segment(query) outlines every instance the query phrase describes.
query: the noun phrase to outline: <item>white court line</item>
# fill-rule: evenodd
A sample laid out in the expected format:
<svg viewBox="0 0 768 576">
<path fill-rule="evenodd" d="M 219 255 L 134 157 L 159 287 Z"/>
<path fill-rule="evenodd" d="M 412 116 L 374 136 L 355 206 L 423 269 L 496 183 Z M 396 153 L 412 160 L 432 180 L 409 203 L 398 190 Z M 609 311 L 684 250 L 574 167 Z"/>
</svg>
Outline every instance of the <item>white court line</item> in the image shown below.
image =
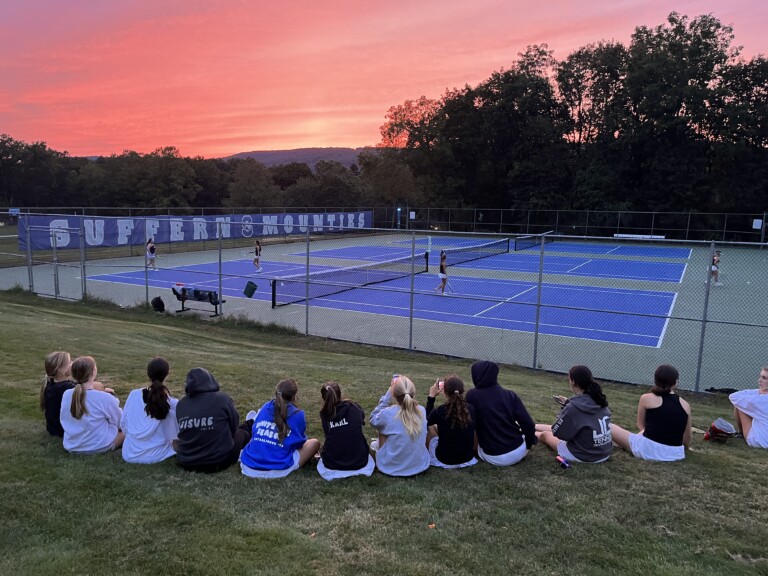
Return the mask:
<svg viewBox="0 0 768 576">
<path fill-rule="evenodd" d="M 620 249 L 622 247 L 620 246 L 616 246 L 609 251 L 605 253 L 607 254 L 611 254 L 610 253 Z"/>
<path fill-rule="evenodd" d="M 397 306 L 341 300 L 329 297 L 315 298 L 318 302 L 314 306 L 329 309 L 346 311 L 365 314 L 380 314 L 382 313 L 358 308 L 339 308 L 331 306 L 323 306 L 322 302 L 324 301 L 369 308 L 398 310 L 407 312 L 411 309 L 407 306 Z M 417 320 L 438 322 L 455 325 L 507 330 L 514 330 L 507 328 L 499 328 L 486 325 L 452 321 L 451 318 L 461 317 L 474 318 L 470 315 L 422 309 L 422 313 L 438 316 L 445 316 L 447 319 L 435 318 L 419 318 Z M 596 328 L 587 328 L 583 326 L 573 326 L 565 324 L 556 324 L 541 322 L 540 326 L 571 329 L 588 333 L 590 332 L 606 334 L 613 334 L 625 336 L 632 336 L 649 339 L 654 338 L 655 334 L 646 334 L 613 330 L 607 330 Z M 534 322 L 522 320 L 513 320 L 496 317 L 486 317 L 485 319 L 509 323 L 534 326 Z M 554 336 L 583 340 L 605 342 L 604 340 L 559 334 L 550 334 Z M 618 342 L 614 340 L 606 341 L 630 346 L 654 347 L 652 345 Z M 531 332 L 529 329 L 524 332 Z"/>
<path fill-rule="evenodd" d="M 581 264 L 577 265 L 577 266 L 566 271 L 566 273 L 570 273 L 587 264 L 593 261 L 593 259 L 588 259 L 590 260 L 587 260 Z"/>
<path fill-rule="evenodd" d="M 527 289 L 514 295 L 507 299 L 492 306 L 473 315 L 473 317 L 477 317 L 501 305 L 510 301 L 515 298 L 524 294 L 536 288 L 535 285 Z"/>
<path fill-rule="evenodd" d="M 683 279 L 687 270 L 688 264 L 688 262 L 687 261 L 684 265 L 683 271 L 679 278 L 678 282 L 680 285 L 683 281 Z"/>
<path fill-rule="evenodd" d="M 658 339 L 656 347 L 657 349 L 661 347 L 666 331 L 670 321 L 670 317 L 678 294 L 675 292 L 673 298 L 667 313 L 667 318 L 666 318 L 661 332 Z"/>
</svg>

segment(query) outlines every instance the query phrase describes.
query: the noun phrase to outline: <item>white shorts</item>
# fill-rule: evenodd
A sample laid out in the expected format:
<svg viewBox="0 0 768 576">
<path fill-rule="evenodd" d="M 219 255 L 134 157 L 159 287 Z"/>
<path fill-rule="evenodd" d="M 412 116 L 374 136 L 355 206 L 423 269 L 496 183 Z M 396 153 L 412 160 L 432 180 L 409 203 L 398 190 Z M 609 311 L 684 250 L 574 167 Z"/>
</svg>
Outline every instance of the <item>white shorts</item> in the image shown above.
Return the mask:
<svg viewBox="0 0 768 576">
<path fill-rule="evenodd" d="M 718 271 L 718 266 L 714 265 L 711 266 L 711 271 L 715 272 Z"/>
<path fill-rule="evenodd" d="M 478 456 L 484 461 L 495 466 L 511 466 L 521 461 L 527 454 L 528 450 L 524 441 L 518 448 L 508 453 L 497 455 L 488 455 L 478 445 Z"/>
<path fill-rule="evenodd" d="M 336 470 L 327 468 L 324 464 L 321 457 L 318 462 L 317 467 L 318 472 L 322 478 L 329 481 L 351 477 L 359 475 L 370 477 L 375 469 L 375 462 L 372 456 L 369 455 L 368 462 L 365 467 L 355 470 Z"/>
<path fill-rule="evenodd" d="M 296 470 L 300 467 L 300 458 L 299 451 L 295 450 L 293 453 L 293 463 L 289 468 L 281 470 L 258 470 L 250 468 L 241 462 L 240 464 L 243 475 L 253 478 L 266 479 L 273 479 L 286 477 L 292 472 Z"/>
<path fill-rule="evenodd" d="M 467 467 L 477 464 L 478 460 L 474 457 L 470 460 L 463 463 L 452 465 L 444 464 L 437 458 L 436 453 L 439 437 L 436 436 L 431 439 L 429 444 L 430 464 L 432 466 L 448 469 L 455 469 Z"/>
<path fill-rule="evenodd" d="M 557 450 L 557 454 L 569 462 L 576 463 L 586 463 L 590 464 L 595 463 L 600 463 L 604 462 L 608 460 L 610 456 L 608 456 L 602 459 L 590 462 L 582 461 L 575 457 L 570 451 L 567 447 L 567 442 L 561 439 L 558 444 Z"/>
<path fill-rule="evenodd" d="M 447 278 L 447 274 L 442 273 L 438 273 L 438 275 L 437 275 L 439 279 L 443 280 Z"/>
<path fill-rule="evenodd" d="M 683 446 L 669 446 L 655 442 L 638 433 L 634 433 L 629 435 L 629 442 L 632 454 L 637 458 L 647 460 L 667 462 L 682 460 L 685 458 L 685 450 Z"/>
</svg>

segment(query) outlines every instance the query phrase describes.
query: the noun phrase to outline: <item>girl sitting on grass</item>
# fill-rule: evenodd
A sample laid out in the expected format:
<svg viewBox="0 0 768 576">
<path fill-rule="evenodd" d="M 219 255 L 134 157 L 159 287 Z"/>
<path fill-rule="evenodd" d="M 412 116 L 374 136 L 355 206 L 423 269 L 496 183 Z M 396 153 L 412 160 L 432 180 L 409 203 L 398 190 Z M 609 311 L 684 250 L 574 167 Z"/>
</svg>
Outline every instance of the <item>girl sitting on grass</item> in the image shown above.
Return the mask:
<svg viewBox="0 0 768 576">
<path fill-rule="evenodd" d="M 415 400 L 415 387 L 411 380 L 404 376 L 395 374 L 385 395 L 381 397 L 377 406 L 373 411 L 370 418 L 371 425 L 379 432 L 378 440 L 374 440 L 370 447 L 376 452 L 376 466 L 383 473 L 392 476 L 411 476 L 426 471 L 430 464 L 429 452 L 426 447 L 427 426 L 425 409 Z"/>
<path fill-rule="evenodd" d="M 461 468 L 474 465 L 478 462 L 474 455 L 475 437 L 475 408 L 466 402 L 464 395 L 464 385 L 461 379 L 453 374 L 440 381 L 436 381 L 429 390 L 426 409 L 428 426 L 427 447 L 430 452 L 430 465 L 443 468 Z M 436 396 L 443 393 L 447 400 L 435 410 L 434 407 Z"/>
<path fill-rule="evenodd" d="M 46 430 L 53 436 L 63 437 L 64 431 L 60 419 L 62 400 L 64 392 L 75 387 L 76 383 L 71 380 L 70 368 L 72 364 L 70 354 L 64 351 L 56 351 L 47 355 L 45 359 L 45 375 L 40 391 L 39 400 L 41 409 L 44 413 L 46 422 Z"/>
<path fill-rule="evenodd" d="M 688 403 L 675 394 L 679 377 L 677 369 L 670 365 L 660 365 L 654 373 L 654 386 L 649 393 L 640 396 L 637 412 L 637 421 L 638 433 L 633 433 L 615 424 L 610 425 L 613 442 L 639 459 L 659 461 L 677 461 L 685 458 L 685 449 L 689 448 L 691 437 L 691 409 Z"/>
<path fill-rule="evenodd" d="M 150 382 L 149 386 L 131 391 L 124 406 L 121 422 L 121 427 L 125 434 L 122 452 L 123 459 L 128 463 L 150 464 L 159 462 L 175 455 L 173 443 L 178 438 L 178 425 L 176 417 L 176 407 L 178 400 L 172 397 L 165 383 L 170 370 L 169 363 L 163 357 L 155 357 L 148 363 L 146 372 Z"/>
<path fill-rule="evenodd" d="M 97 371 L 95 360 L 89 356 L 84 356 L 75 359 L 71 367 L 71 374 L 76 383 L 75 388 L 64 391 L 60 415 L 61 424 L 64 430 L 63 447 L 70 453 L 92 454 L 106 452 L 121 448 L 124 440 L 124 434 L 119 428 L 122 412 L 119 406 L 119 399 L 111 394 L 112 390 L 104 387 L 100 382 L 96 381 Z"/>
<path fill-rule="evenodd" d="M 320 445 L 318 439 L 306 439 L 306 421 L 304 412 L 296 406 L 298 391 L 297 383 L 292 379 L 285 379 L 278 383 L 275 392 L 275 398 L 265 403 L 254 417 L 251 440 L 245 447 L 240 455 L 242 473 L 249 477 L 266 479 L 284 477 L 306 464 L 318 452 Z M 246 419 L 251 420 L 251 412 Z"/>
<path fill-rule="evenodd" d="M 360 405 L 348 399 L 343 399 L 339 385 L 335 382 L 327 382 L 321 386 L 322 407 L 319 414 L 325 437 L 320 453 L 320 459 L 317 466 L 319 473 L 326 481 L 360 475 L 370 476 L 375 469 L 375 463 L 372 457 L 362 428 L 365 424 L 365 414 Z"/>
<path fill-rule="evenodd" d="M 589 463 L 597 463 L 607 461 L 612 451 L 612 440 L 610 424 L 610 413 L 607 400 L 599 384 L 595 381 L 588 367 L 576 365 L 569 370 L 569 383 L 574 396 L 564 401 L 564 405 L 553 425 L 536 424 L 536 437 L 568 462 Z"/>
</svg>

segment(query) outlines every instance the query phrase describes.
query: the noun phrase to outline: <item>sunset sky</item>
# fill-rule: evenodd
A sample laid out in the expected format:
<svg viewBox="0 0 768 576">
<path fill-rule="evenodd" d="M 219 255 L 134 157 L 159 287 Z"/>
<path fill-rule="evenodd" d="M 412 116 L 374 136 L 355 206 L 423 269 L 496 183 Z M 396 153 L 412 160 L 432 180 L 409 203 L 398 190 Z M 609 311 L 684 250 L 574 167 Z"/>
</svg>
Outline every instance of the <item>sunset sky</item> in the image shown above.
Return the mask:
<svg viewBox="0 0 768 576">
<path fill-rule="evenodd" d="M 500 68 L 507 68 L 529 44 L 547 43 L 559 59 L 592 41 L 615 40 L 627 44 L 636 25 L 661 25 L 671 10 L 692 17 L 710 13 L 735 29 L 735 45 L 742 45 L 744 58 L 768 53 L 768 5 L 766 0 L 554 0 L 545 3 L 526 0 L 281 0 L 0 0 L 0 132 L 25 142 L 44 141 L 52 148 L 74 156 L 118 154 L 128 149 L 146 153 L 165 146 L 177 146 L 184 156 L 218 157 L 244 151 L 338 146 L 355 147 L 374 145 L 380 140 L 379 128 L 389 107 L 420 96 L 439 98 L 447 88 L 475 85 Z"/>
</svg>

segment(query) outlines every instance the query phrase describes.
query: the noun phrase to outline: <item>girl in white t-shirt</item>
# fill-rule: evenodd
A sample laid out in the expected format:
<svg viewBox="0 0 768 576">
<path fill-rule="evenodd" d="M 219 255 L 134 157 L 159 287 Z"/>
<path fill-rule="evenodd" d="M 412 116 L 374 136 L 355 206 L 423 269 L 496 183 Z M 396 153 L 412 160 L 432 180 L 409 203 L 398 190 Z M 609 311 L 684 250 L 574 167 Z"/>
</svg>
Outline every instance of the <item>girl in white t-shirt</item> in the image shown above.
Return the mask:
<svg viewBox="0 0 768 576">
<path fill-rule="evenodd" d="M 159 462 L 175 455 L 173 444 L 178 436 L 178 425 L 176 417 L 176 407 L 178 400 L 172 397 L 165 383 L 170 370 L 169 363 L 163 357 L 155 357 L 147 364 L 147 375 L 151 382 L 149 386 L 131 391 L 124 407 L 120 426 L 125 435 L 125 439 L 122 449 L 123 460 L 130 463 L 150 464 Z"/>
<path fill-rule="evenodd" d="M 125 435 L 119 428 L 122 412 L 119 406 L 119 400 L 111 394 L 111 389 L 103 387 L 101 383 L 96 381 L 97 371 L 95 360 L 89 356 L 75 358 L 71 368 L 72 379 L 77 383 L 75 387 L 63 393 L 60 419 L 64 432 L 63 446 L 68 452 L 90 454 L 105 452 L 121 448 Z"/>
</svg>

